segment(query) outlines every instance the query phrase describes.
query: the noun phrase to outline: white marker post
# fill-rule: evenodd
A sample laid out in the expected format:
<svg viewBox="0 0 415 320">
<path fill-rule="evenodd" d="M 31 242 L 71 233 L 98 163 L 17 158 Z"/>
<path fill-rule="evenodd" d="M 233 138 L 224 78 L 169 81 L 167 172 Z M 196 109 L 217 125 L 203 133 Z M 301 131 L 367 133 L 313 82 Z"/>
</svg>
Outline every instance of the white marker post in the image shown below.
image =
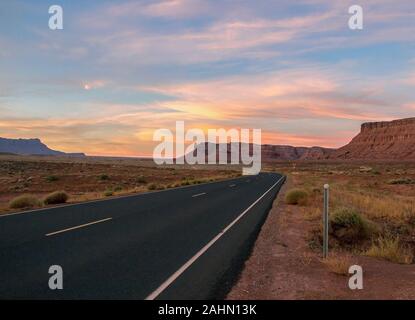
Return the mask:
<svg viewBox="0 0 415 320">
<path fill-rule="evenodd" d="M 323 258 L 327 258 L 328 254 L 328 239 L 329 219 L 329 185 L 325 183 L 324 188 L 324 201 L 323 222 Z"/>
</svg>

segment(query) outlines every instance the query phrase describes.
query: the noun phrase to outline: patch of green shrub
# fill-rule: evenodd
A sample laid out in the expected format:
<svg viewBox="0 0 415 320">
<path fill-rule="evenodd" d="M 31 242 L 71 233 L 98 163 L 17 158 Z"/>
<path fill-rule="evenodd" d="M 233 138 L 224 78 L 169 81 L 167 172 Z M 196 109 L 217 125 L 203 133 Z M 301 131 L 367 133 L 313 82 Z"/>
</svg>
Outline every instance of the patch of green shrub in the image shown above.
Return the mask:
<svg viewBox="0 0 415 320">
<path fill-rule="evenodd" d="M 45 205 L 54 204 L 59 204 L 66 203 L 69 197 L 67 193 L 64 191 L 56 191 L 46 196 L 43 201 Z"/>
<path fill-rule="evenodd" d="M 104 192 L 104 196 L 107 197 L 113 196 L 113 191 L 109 190 L 108 190 Z"/>
<path fill-rule="evenodd" d="M 137 178 L 137 183 L 142 183 L 143 184 L 147 183 L 147 180 L 142 176 L 141 176 Z"/>
<path fill-rule="evenodd" d="M 59 180 L 59 179 L 58 177 L 54 175 L 49 175 L 51 176 L 47 176 L 46 179 L 48 182 L 54 182 Z"/>
<path fill-rule="evenodd" d="M 308 195 L 307 192 L 301 189 L 292 189 L 288 191 L 285 198 L 285 202 L 288 204 L 297 205 L 304 205 L 306 204 L 308 199 Z"/>
<path fill-rule="evenodd" d="M 149 184 L 147 188 L 149 189 L 147 190 L 156 190 L 157 189 L 157 185 L 154 183 L 150 183 L 152 184 Z"/>
<path fill-rule="evenodd" d="M 109 180 L 109 176 L 106 174 L 101 174 L 99 177 L 99 179 L 104 181 L 105 180 Z"/>
<path fill-rule="evenodd" d="M 9 206 L 10 208 L 15 209 L 28 208 L 32 208 L 40 205 L 39 201 L 35 196 L 27 194 L 25 194 L 15 198 L 10 201 Z"/>
<path fill-rule="evenodd" d="M 371 237 L 372 235 L 378 231 L 377 225 L 363 216 L 356 210 L 352 208 L 341 207 L 334 210 L 333 214 L 330 217 L 330 233 L 342 244 L 353 244 L 361 240 L 367 239 Z"/>
</svg>

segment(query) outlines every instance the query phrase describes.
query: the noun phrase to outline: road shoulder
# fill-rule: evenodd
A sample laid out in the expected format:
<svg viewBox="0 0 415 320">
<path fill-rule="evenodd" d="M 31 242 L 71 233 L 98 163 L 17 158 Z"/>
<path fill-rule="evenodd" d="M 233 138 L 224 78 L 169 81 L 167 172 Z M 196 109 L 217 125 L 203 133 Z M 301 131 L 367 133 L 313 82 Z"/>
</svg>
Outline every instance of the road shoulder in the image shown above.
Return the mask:
<svg viewBox="0 0 415 320">
<path fill-rule="evenodd" d="M 381 260 L 362 256 L 354 256 L 350 257 L 354 263 L 361 265 L 364 271 L 364 290 L 349 290 L 348 285 L 348 276 L 335 274 L 329 271 L 327 267 L 322 263 L 319 251 L 309 247 L 308 231 L 313 227 L 313 223 L 304 218 L 304 207 L 285 205 L 284 200 L 286 190 L 293 186 L 289 178 L 278 195 L 258 237 L 250 257 L 246 262 L 238 281 L 229 293 L 227 299 L 233 300 L 246 299 L 368 299 L 415 299 L 415 288 L 408 279 L 415 279 L 415 271 L 413 266 L 396 264 Z"/>
</svg>

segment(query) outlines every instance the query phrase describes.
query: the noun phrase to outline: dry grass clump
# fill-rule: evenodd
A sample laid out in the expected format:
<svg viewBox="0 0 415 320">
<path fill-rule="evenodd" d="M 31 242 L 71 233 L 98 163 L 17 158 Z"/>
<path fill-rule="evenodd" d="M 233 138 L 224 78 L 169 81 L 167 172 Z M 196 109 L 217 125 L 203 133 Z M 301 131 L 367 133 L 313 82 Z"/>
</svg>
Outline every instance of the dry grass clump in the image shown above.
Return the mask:
<svg viewBox="0 0 415 320">
<path fill-rule="evenodd" d="M 347 255 L 341 255 L 336 254 L 329 256 L 325 259 L 322 259 L 322 263 L 326 266 L 329 271 L 336 274 L 345 276 L 349 275 L 349 269 L 351 265 L 353 265 L 351 257 Z"/>
<path fill-rule="evenodd" d="M 147 189 L 151 191 L 158 190 L 163 190 L 167 188 L 164 185 L 152 183 L 148 185 Z"/>
<path fill-rule="evenodd" d="M 288 191 L 285 198 L 285 202 L 288 204 L 297 205 L 303 205 L 307 204 L 308 196 L 307 192 L 301 189 L 292 189 Z"/>
<path fill-rule="evenodd" d="M 311 221 L 321 220 L 322 218 L 322 208 L 314 207 L 313 207 L 305 211 L 304 216 L 306 220 Z"/>
<path fill-rule="evenodd" d="M 409 178 L 399 178 L 395 179 L 392 179 L 388 181 L 388 184 L 396 185 L 397 184 L 415 184 L 415 180 L 413 180 Z"/>
<path fill-rule="evenodd" d="M 69 197 L 67 193 L 64 191 L 56 191 L 48 195 L 44 198 L 43 203 L 46 205 L 55 204 L 59 204 L 66 203 Z"/>
<path fill-rule="evenodd" d="M 147 188 L 149 189 L 147 190 L 157 190 L 157 185 L 154 183 L 150 183 L 152 184 L 149 184 Z"/>
<path fill-rule="evenodd" d="M 104 197 L 109 197 L 114 195 L 114 192 L 112 190 L 108 190 L 103 193 Z"/>
<path fill-rule="evenodd" d="M 365 214 L 368 218 L 373 219 L 389 220 L 397 222 L 406 222 L 408 212 L 415 212 L 415 203 L 414 199 L 397 195 L 390 197 L 381 196 L 369 194 L 364 194 L 356 191 L 338 190 L 338 193 L 335 194 L 336 198 L 334 200 L 340 205 L 350 205 L 354 207 Z"/>
<path fill-rule="evenodd" d="M 414 259 L 414 254 L 410 248 L 402 245 L 400 242 L 399 237 L 379 237 L 377 240 L 373 241 L 372 246 L 366 251 L 366 255 L 371 257 L 382 258 L 388 260 L 392 262 L 403 264 L 411 264 Z"/>
<path fill-rule="evenodd" d="M 40 205 L 40 201 L 34 196 L 29 194 L 25 194 L 20 196 L 19 196 L 11 200 L 9 204 L 9 208 L 13 209 L 32 208 Z"/>
</svg>

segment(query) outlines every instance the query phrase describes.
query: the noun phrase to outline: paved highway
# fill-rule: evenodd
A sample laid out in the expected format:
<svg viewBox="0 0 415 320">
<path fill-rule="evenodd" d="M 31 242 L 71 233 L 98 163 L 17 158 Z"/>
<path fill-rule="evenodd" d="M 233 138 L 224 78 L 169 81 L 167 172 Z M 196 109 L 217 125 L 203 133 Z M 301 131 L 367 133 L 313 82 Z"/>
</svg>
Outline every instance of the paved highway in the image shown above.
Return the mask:
<svg viewBox="0 0 415 320">
<path fill-rule="evenodd" d="M 201 299 L 222 297 L 232 283 L 238 269 L 242 265 L 275 197 L 284 181 L 281 175 L 273 173 L 262 173 L 256 176 L 247 176 L 230 180 L 104 200 L 0 216 L 0 298 L 7 299 Z M 63 290 L 51 290 L 48 285 L 51 276 L 48 272 L 50 265 L 60 265 L 63 270 Z"/>
</svg>

